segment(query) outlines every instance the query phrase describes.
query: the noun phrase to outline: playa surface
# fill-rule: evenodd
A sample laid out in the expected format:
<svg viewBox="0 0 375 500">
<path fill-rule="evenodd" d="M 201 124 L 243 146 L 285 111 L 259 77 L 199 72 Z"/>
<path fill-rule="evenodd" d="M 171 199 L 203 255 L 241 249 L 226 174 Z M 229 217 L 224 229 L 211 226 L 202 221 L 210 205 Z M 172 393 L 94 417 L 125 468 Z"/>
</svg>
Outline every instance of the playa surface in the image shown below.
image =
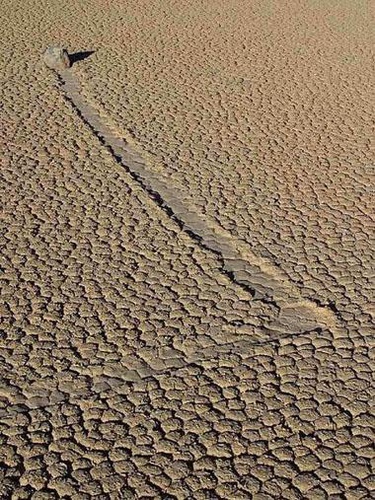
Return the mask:
<svg viewBox="0 0 375 500">
<path fill-rule="evenodd" d="M 4 0 L 0 8 L 2 17 L 0 58 L 2 235 L 1 239 L 0 410 L 0 498 L 154 499 L 369 499 L 374 497 L 374 229 L 374 17 L 372 1 L 296 1 L 100 0 L 75 2 L 23 0 Z M 62 44 L 73 56 L 73 67 L 60 76 L 44 66 L 40 56 L 49 44 Z"/>
</svg>

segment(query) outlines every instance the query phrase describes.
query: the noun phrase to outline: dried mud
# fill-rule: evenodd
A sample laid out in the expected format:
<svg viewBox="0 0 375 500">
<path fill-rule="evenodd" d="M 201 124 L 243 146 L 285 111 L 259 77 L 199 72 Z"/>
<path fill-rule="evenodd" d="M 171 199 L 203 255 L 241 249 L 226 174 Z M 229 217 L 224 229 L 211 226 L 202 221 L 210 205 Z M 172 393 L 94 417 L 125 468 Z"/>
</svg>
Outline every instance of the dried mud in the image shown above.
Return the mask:
<svg viewBox="0 0 375 500">
<path fill-rule="evenodd" d="M 371 112 L 371 2 L 206 2 L 46 2 L 6 0 L 2 5 L 5 22 L 1 27 L 2 108 L 2 195 L 0 377 L 0 498 L 319 499 L 370 499 L 374 496 L 373 327 L 373 116 Z M 96 50 L 59 76 L 43 67 L 39 56 L 53 40 L 68 44 L 70 52 Z"/>
</svg>

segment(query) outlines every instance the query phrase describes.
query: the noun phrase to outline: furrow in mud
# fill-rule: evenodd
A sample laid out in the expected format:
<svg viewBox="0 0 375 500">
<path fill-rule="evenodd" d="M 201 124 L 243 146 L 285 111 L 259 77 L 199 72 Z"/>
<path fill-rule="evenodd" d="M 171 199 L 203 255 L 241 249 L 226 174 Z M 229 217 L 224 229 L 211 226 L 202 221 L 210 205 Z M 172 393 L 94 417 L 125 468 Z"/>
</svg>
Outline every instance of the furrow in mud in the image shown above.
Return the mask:
<svg viewBox="0 0 375 500">
<path fill-rule="evenodd" d="M 276 308 L 277 315 L 263 327 L 279 336 L 301 334 L 320 329 L 327 328 L 333 331 L 337 330 L 337 318 L 329 308 L 301 299 L 297 290 L 282 274 L 279 270 L 266 261 L 255 256 L 244 242 L 235 239 L 218 225 L 206 220 L 185 201 L 181 199 L 181 194 L 172 185 L 165 185 L 147 166 L 143 159 L 107 122 L 90 102 L 82 96 L 79 83 L 71 69 L 59 73 L 63 91 L 82 119 L 91 129 L 99 139 L 112 153 L 117 162 L 121 164 L 152 198 L 198 244 L 208 250 L 215 253 L 221 264 L 221 270 L 231 281 L 244 288 L 257 300 L 271 304 Z"/>
</svg>

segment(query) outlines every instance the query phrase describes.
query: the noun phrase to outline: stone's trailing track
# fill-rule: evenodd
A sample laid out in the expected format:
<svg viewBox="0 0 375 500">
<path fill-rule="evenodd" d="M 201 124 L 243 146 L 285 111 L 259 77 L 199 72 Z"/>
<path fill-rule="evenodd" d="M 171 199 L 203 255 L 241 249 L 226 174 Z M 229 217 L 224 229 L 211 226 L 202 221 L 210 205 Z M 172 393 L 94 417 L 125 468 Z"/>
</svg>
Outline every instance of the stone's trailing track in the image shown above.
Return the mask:
<svg viewBox="0 0 375 500">
<path fill-rule="evenodd" d="M 147 168 L 144 160 L 125 140 L 121 138 L 91 103 L 81 95 L 80 85 L 71 69 L 59 72 L 59 78 L 66 97 L 81 118 L 104 145 L 109 149 L 116 160 L 142 187 L 148 194 L 199 246 L 214 253 L 221 266 L 221 272 L 233 283 L 248 291 L 255 301 L 267 304 L 270 314 L 256 320 L 246 317 L 246 310 L 243 319 L 225 327 L 229 334 L 229 340 L 223 338 L 222 332 L 217 332 L 212 328 L 212 345 L 193 349 L 177 340 L 175 349 L 167 348 L 156 349 L 154 359 L 146 362 L 142 358 L 134 359 L 129 358 L 125 364 L 112 366 L 108 361 L 98 373 L 98 366 L 86 366 L 76 362 L 71 367 L 89 380 L 90 389 L 93 394 L 124 391 L 129 383 L 142 385 L 145 381 L 180 373 L 185 367 L 203 363 L 227 355 L 239 359 L 248 359 L 262 352 L 262 345 L 277 342 L 282 338 L 312 333 L 316 337 L 323 330 L 336 331 L 336 317 L 328 310 L 299 298 L 298 293 L 279 271 L 254 255 L 244 242 L 237 240 L 211 221 L 204 220 L 191 205 L 180 199 L 178 191 L 172 186 L 168 186 Z M 25 413 L 39 408 L 52 409 L 66 402 L 68 397 L 66 393 L 37 386 L 35 390 L 29 388 L 27 396 L 19 397 L 18 403 L 0 411 L 0 417 L 6 418 L 18 413 Z M 80 398 L 82 394 L 80 388 L 71 388 L 69 398 Z"/>
<path fill-rule="evenodd" d="M 80 116 L 105 146 L 109 148 L 115 158 L 147 192 L 152 198 L 187 233 L 201 246 L 214 253 L 221 262 L 222 270 L 232 281 L 250 292 L 254 299 L 273 305 L 276 309 L 277 315 L 263 325 L 262 330 L 268 340 L 289 335 L 302 334 L 327 328 L 337 332 L 337 318 L 330 308 L 317 305 L 310 301 L 302 300 L 297 290 L 278 269 L 254 255 L 245 243 L 237 239 L 213 222 L 203 218 L 196 209 L 181 198 L 181 194 L 173 186 L 161 181 L 147 166 L 143 159 L 108 123 L 108 118 L 103 118 L 94 105 L 82 96 L 79 83 L 72 70 L 61 70 L 59 75 L 63 91 Z"/>
</svg>

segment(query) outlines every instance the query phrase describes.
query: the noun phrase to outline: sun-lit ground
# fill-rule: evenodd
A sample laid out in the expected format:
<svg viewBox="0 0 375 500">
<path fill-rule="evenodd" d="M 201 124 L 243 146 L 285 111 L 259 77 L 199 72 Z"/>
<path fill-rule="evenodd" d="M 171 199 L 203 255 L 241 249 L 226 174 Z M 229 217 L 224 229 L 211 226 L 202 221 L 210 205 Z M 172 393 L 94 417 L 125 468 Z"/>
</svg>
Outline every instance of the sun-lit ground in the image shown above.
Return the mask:
<svg viewBox="0 0 375 500">
<path fill-rule="evenodd" d="M 374 495 L 373 464 L 374 416 L 373 412 L 374 266 L 374 40 L 372 2 L 286 1 L 106 1 L 48 2 L 5 0 L 1 6 L 0 90 L 2 221 L 1 257 L 0 394 L 0 498 L 302 499 L 370 499 Z M 103 125 L 92 125 L 69 98 L 56 74 L 44 67 L 40 56 L 48 45 L 61 43 L 71 53 L 94 51 L 84 59 L 78 56 L 70 71 L 81 86 L 82 98 L 119 139 L 124 138 L 141 157 L 150 179 L 156 179 L 178 198 L 165 201 L 170 208 L 187 205 L 198 221 L 189 233 L 183 230 L 184 214 L 172 218 L 120 163 L 96 133 Z M 249 268 L 259 264 L 259 270 L 248 282 L 268 288 L 266 300 L 243 281 L 214 246 L 224 240 Z M 218 237 L 212 244 L 193 235 L 201 222 Z M 303 308 L 302 326 L 297 316 Z"/>
</svg>

